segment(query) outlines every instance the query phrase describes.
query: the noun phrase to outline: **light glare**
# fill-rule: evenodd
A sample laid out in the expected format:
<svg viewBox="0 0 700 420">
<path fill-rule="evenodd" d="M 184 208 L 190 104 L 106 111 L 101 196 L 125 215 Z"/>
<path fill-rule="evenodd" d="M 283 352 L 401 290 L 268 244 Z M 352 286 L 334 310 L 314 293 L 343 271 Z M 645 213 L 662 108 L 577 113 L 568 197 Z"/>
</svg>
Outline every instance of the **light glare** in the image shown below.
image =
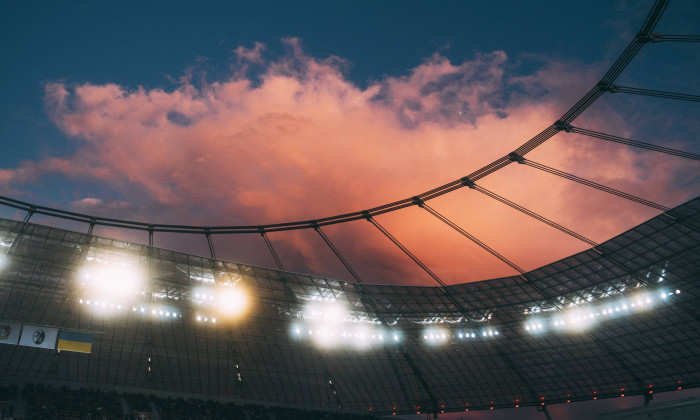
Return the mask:
<svg viewBox="0 0 700 420">
<path fill-rule="evenodd" d="M 218 304 L 217 306 L 221 316 L 228 317 L 235 317 L 244 313 L 248 306 L 249 300 L 245 292 L 238 285 L 233 287 L 223 287 L 219 290 L 218 297 Z"/>
</svg>

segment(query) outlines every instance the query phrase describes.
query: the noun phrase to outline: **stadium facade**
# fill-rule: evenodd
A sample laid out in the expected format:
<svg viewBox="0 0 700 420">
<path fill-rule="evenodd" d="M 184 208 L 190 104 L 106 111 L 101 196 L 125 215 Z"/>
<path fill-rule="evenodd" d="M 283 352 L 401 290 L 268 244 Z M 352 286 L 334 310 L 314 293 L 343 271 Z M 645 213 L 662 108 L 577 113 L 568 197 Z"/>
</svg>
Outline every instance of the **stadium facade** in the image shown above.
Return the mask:
<svg viewBox="0 0 700 420">
<path fill-rule="evenodd" d="M 596 247 L 519 276 L 441 287 L 428 287 L 360 284 L 232 263 L 19 221 L 0 219 L 3 260 L 0 275 L 1 324 L 11 329 L 0 348 L 2 377 L 34 381 L 55 380 L 90 385 L 117 386 L 191 394 L 386 413 L 414 413 L 418 411 L 458 411 L 549 404 L 665 391 L 700 385 L 700 338 L 698 286 L 700 267 L 700 199 L 692 200 Z M 216 296 L 234 290 L 245 291 L 246 312 L 228 319 L 224 303 Z M 84 346 L 56 348 L 72 340 Z"/>
</svg>

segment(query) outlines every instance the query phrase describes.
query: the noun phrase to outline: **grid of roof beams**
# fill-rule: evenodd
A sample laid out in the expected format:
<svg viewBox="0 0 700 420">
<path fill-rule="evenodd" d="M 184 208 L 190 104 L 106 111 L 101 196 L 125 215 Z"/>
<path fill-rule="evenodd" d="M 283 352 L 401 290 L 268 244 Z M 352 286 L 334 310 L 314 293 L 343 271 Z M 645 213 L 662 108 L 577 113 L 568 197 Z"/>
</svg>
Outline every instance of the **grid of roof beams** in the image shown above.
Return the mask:
<svg viewBox="0 0 700 420">
<path fill-rule="evenodd" d="M 700 289 L 700 197 L 668 211 L 596 247 L 519 276 L 441 287 L 425 287 L 361 284 L 232 263 L 24 222 L 0 219 L 0 242 L 3 254 L 0 272 L 0 321 L 91 332 L 95 337 L 90 355 L 13 345 L 0 345 L 0 374 L 6 377 L 113 385 L 321 407 L 337 407 L 381 413 L 408 413 L 435 408 L 452 411 L 549 404 L 700 386 Z M 146 266 L 146 283 L 137 301 L 98 312 L 79 285 L 80 270 L 93 260 Z M 387 335 L 381 345 L 321 347 L 307 336 L 303 307 L 312 302 L 340 303 L 348 309 L 347 322 L 379 328 Z M 232 285 L 244 287 L 250 297 L 250 310 L 236 322 L 212 321 L 214 314 L 201 304 L 200 290 L 216 292 Z M 597 316 L 594 325 L 576 332 L 555 328 L 555 324 L 573 310 Z M 655 301 L 648 310 L 632 310 L 633 302 L 641 296 L 651 296 Z"/>
</svg>

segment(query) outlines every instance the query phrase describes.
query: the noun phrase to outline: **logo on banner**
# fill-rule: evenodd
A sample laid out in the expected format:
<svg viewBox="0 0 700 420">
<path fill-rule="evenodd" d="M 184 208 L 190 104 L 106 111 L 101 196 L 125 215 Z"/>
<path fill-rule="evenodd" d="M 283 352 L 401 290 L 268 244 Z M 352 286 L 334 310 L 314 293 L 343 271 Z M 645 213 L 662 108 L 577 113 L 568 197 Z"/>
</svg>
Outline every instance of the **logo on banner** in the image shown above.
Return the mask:
<svg viewBox="0 0 700 420">
<path fill-rule="evenodd" d="M 58 329 L 34 325 L 24 324 L 22 328 L 22 333 L 19 342 L 20 345 L 38 348 L 54 349 L 56 345 L 56 341 L 58 333 Z"/>
<path fill-rule="evenodd" d="M 20 332 L 22 328 L 21 324 L 12 323 L 8 322 L 0 321 L 0 344 L 8 345 L 17 345 L 20 337 Z"/>
<path fill-rule="evenodd" d="M 33 335 L 32 340 L 34 344 L 39 345 L 43 343 L 46 337 L 44 330 L 40 329 L 38 329 L 34 331 Z"/>
<path fill-rule="evenodd" d="M 12 331 L 12 327 L 8 325 L 0 325 L 0 340 L 8 340 Z"/>
</svg>

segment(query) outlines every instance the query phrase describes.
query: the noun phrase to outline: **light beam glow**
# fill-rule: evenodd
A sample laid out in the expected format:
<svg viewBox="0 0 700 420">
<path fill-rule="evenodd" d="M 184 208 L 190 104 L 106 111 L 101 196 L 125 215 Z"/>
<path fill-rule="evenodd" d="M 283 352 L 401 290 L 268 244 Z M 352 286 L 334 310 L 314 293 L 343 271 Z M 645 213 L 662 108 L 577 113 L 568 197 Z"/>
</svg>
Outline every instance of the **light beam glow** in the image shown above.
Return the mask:
<svg viewBox="0 0 700 420">
<path fill-rule="evenodd" d="M 661 290 L 654 294 L 650 293 L 643 293 L 630 297 L 624 297 L 598 305 L 591 305 L 586 302 L 580 306 L 575 306 L 549 318 L 540 317 L 528 320 L 523 327 L 529 334 L 538 334 L 548 330 L 571 332 L 583 331 L 602 321 L 645 311 L 651 309 L 657 304 L 670 303 L 671 299 L 682 292 L 678 289 L 671 291 Z"/>
<path fill-rule="evenodd" d="M 217 309 L 221 317 L 234 318 L 245 313 L 249 305 L 249 299 L 248 295 L 242 287 L 235 285 L 237 286 L 224 287 L 218 288 L 217 299 Z"/>
<path fill-rule="evenodd" d="M 85 292 L 91 296 L 112 300 L 118 300 L 122 303 L 127 303 L 137 296 L 138 293 L 143 291 L 145 277 L 141 268 L 137 266 L 120 263 L 116 263 L 103 260 L 93 259 L 87 261 L 79 272 L 78 277 L 79 283 Z"/>
</svg>

